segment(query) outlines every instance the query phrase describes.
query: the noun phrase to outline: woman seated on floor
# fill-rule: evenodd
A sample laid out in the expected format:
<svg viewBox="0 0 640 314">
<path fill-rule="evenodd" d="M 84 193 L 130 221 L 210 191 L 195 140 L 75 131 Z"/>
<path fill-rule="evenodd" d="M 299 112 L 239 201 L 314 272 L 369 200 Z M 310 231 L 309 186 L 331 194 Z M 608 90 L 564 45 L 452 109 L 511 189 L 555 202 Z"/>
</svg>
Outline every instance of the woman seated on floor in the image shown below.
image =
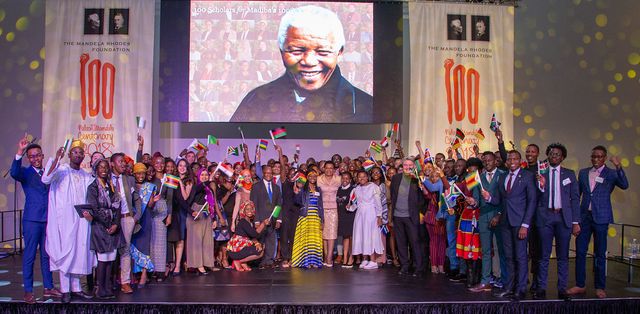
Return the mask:
<svg viewBox="0 0 640 314">
<path fill-rule="evenodd" d="M 256 239 L 270 223 L 270 219 L 266 219 L 258 224 L 254 228 L 255 206 L 251 200 L 245 200 L 240 206 L 238 221 L 236 225 L 234 236 L 230 239 L 227 245 L 228 256 L 233 262 L 233 268 L 239 271 L 252 271 L 247 263 L 262 258 L 264 253 L 262 244 Z"/>
</svg>

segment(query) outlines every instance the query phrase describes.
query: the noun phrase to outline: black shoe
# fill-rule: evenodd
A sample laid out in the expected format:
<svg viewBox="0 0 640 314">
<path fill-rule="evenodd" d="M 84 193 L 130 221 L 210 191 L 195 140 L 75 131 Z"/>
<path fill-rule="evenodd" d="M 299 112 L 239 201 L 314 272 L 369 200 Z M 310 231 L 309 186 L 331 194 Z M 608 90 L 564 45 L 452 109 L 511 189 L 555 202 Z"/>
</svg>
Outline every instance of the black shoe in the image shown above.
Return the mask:
<svg viewBox="0 0 640 314">
<path fill-rule="evenodd" d="M 513 294 L 513 292 L 508 290 L 500 290 L 502 289 L 495 291 L 493 294 L 493 296 L 501 298 L 508 298 L 512 296 Z"/>
<path fill-rule="evenodd" d="M 449 280 L 453 282 L 461 282 L 467 278 L 467 276 L 465 274 L 459 273 L 458 274 L 450 278 Z"/>
<path fill-rule="evenodd" d="M 539 289 L 538 290 L 538 285 L 536 283 L 532 283 L 534 284 L 531 284 L 529 291 L 529 292 L 534 293 L 536 293 Z"/>
<path fill-rule="evenodd" d="M 536 300 L 545 300 L 546 298 L 546 291 L 544 290 L 538 290 L 533 293 L 533 299 Z"/>
<path fill-rule="evenodd" d="M 526 293 L 522 292 L 518 292 L 520 293 L 513 293 L 509 299 L 512 301 L 517 302 L 518 302 L 525 299 L 526 297 Z"/>
<path fill-rule="evenodd" d="M 198 270 L 197 272 L 198 276 L 205 276 L 209 274 L 210 273 L 205 270 L 204 272 L 202 272 Z"/>
<path fill-rule="evenodd" d="M 62 293 L 61 302 L 62 303 L 67 304 L 71 302 L 71 293 Z"/>
<path fill-rule="evenodd" d="M 88 300 L 93 298 L 93 295 L 88 294 L 83 291 L 79 291 L 81 292 L 72 292 L 72 296 L 75 298 L 83 299 Z"/>
<path fill-rule="evenodd" d="M 571 301 L 572 299 L 571 295 L 570 295 L 565 292 L 559 292 L 558 295 L 558 299 L 566 301 Z"/>
<path fill-rule="evenodd" d="M 424 272 L 422 271 L 415 271 L 412 275 L 413 277 L 418 278 L 424 278 Z"/>
<path fill-rule="evenodd" d="M 451 279 L 452 278 L 456 277 L 459 273 L 460 272 L 456 269 L 457 270 L 451 270 L 448 272 L 447 273 L 447 277 Z"/>
<path fill-rule="evenodd" d="M 402 268 L 398 271 L 398 275 L 405 276 L 410 275 L 410 274 L 407 268 Z"/>
</svg>

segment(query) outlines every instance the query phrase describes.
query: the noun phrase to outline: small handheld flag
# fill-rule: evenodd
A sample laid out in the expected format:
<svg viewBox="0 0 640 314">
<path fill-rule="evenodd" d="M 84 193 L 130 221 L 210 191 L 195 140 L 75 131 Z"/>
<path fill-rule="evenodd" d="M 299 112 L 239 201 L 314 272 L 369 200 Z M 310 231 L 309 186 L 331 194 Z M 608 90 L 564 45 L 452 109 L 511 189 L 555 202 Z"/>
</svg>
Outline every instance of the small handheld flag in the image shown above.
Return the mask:
<svg viewBox="0 0 640 314">
<path fill-rule="evenodd" d="M 457 128 L 456 131 L 456 138 L 460 139 L 460 141 L 463 141 L 465 137 L 465 135 L 463 131 L 461 129 Z"/>
<path fill-rule="evenodd" d="M 393 135 L 393 130 L 391 129 L 387 131 L 386 136 L 388 139 L 391 139 Z"/>
<path fill-rule="evenodd" d="M 492 116 L 490 123 L 490 127 L 491 131 L 496 132 L 501 124 L 497 119 L 495 113 Z"/>
<path fill-rule="evenodd" d="M 274 145 L 275 146 L 276 144 L 274 135 L 270 129 L 269 132 L 271 138 Z"/>
<path fill-rule="evenodd" d="M 194 150 L 199 151 L 206 149 L 206 146 L 196 139 L 194 139 L 190 145 L 189 148 L 193 148 Z"/>
<path fill-rule="evenodd" d="M 137 127 L 139 129 L 144 129 L 146 125 L 146 119 L 140 116 L 138 116 L 136 117 Z"/>
<path fill-rule="evenodd" d="M 306 176 L 305 174 L 301 172 L 298 172 L 294 175 L 293 180 L 295 182 L 299 182 L 302 184 L 306 184 L 307 180 Z"/>
<path fill-rule="evenodd" d="M 199 210 L 196 215 L 193 219 L 195 222 L 200 215 L 201 213 L 205 218 L 208 217 L 210 214 L 210 207 L 207 201 L 201 208 Z"/>
<path fill-rule="evenodd" d="M 280 205 L 276 205 L 273 210 L 270 217 L 277 218 L 280 216 L 281 211 L 282 207 Z"/>
<path fill-rule="evenodd" d="M 485 139 L 485 136 L 481 128 L 479 128 L 475 134 L 476 138 L 481 141 Z"/>
<path fill-rule="evenodd" d="M 275 139 L 279 139 L 284 137 L 287 136 L 287 133 L 285 128 L 283 127 L 279 127 L 281 128 L 277 128 L 270 131 L 272 135 Z"/>
<path fill-rule="evenodd" d="M 239 156 L 239 149 L 236 147 L 232 146 L 228 146 L 227 149 L 227 155 L 230 155 Z"/>
<path fill-rule="evenodd" d="M 369 159 L 366 159 L 362 164 L 363 168 L 368 172 L 373 168 L 374 168 L 376 164 L 373 160 Z"/>
<path fill-rule="evenodd" d="M 219 145 L 219 142 L 217 138 L 212 135 L 208 135 L 208 141 L 207 139 L 208 144 L 212 144 Z"/>
<path fill-rule="evenodd" d="M 388 136 L 387 138 L 386 136 L 380 141 L 380 145 L 385 148 L 389 146 Z"/>
<path fill-rule="evenodd" d="M 478 172 L 476 171 L 473 172 L 468 174 L 467 175 L 465 178 L 465 182 L 468 189 L 471 190 L 477 186 L 481 185 L 480 181 L 478 177 Z"/>
<path fill-rule="evenodd" d="M 459 139 L 460 138 L 456 138 L 452 144 L 452 149 L 455 150 L 459 149 L 461 147 L 461 143 Z"/>
<path fill-rule="evenodd" d="M 548 161 L 547 160 L 543 161 L 539 161 L 538 159 L 538 173 L 542 175 L 543 174 L 547 174 L 549 171 L 550 166 Z"/>
<path fill-rule="evenodd" d="M 377 153 L 381 153 L 382 149 L 382 146 L 374 141 L 371 141 L 370 145 L 370 149 L 376 151 Z"/>
<path fill-rule="evenodd" d="M 393 128 L 392 130 L 394 134 L 398 134 L 399 128 L 399 123 L 394 123 Z"/>
<path fill-rule="evenodd" d="M 387 235 L 389 234 L 389 230 L 386 224 L 385 224 L 380 227 L 381 232 L 383 235 Z"/>
<path fill-rule="evenodd" d="M 179 177 L 172 175 L 168 174 L 165 174 L 163 177 L 162 181 L 163 183 L 161 184 L 169 188 L 176 189 L 179 187 L 179 183 L 180 181 Z"/>
<path fill-rule="evenodd" d="M 241 127 L 238 127 L 239 132 L 240 132 L 243 144 L 245 143 L 245 138 L 242 130 Z"/>
<path fill-rule="evenodd" d="M 348 207 L 351 207 L 351 205 L 357 205 L 357 197 L 355 191 L 355 189 L 353 189 L 350 194 Z M 352 209 L 351 211 L 353 211 Z"/>
<path fill-rule="evenodd" d="M 268 146 L 268 141 L 263 139 L 260 139 L 258 143 L 259 148 L 263 150 L 266 150 Z"/>
<path fill-rule="evenodd" d="M 72 138 L 67 138 L 64 143 L 63 145 L 64 151 L 65 153 L 68 150 L 73 140 Z"/>
<path fill-rule="evenodd" d="M 216 171 L 220 170 L 220 171 L 228 177 L 232 177 L 234 173 L 233 169 L 230 165 L 223 162 L 220 162 L 217 166 L 215 170 Z"/>
</svg>

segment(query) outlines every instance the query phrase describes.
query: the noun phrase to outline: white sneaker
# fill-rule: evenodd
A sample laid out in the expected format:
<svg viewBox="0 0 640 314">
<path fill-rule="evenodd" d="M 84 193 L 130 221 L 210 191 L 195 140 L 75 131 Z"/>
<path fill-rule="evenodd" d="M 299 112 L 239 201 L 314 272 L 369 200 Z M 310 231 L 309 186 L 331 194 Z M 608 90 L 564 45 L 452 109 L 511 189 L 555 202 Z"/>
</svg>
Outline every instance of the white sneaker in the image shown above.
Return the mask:
<svg viewBox="0 0 640 314">
<path fill-rule="evenodd" d="M 364 269 L 369 270 L 378 269 L 378 264 L 375 262 L 369 262 L 365 267 Z"/>
<path fill-rule="evenodd" d="M 362 261 L 359 267 L 361 269 L 365 269 L 369 263 L 370 262 L 365 260 L 363 261 Z"/>
</svg>

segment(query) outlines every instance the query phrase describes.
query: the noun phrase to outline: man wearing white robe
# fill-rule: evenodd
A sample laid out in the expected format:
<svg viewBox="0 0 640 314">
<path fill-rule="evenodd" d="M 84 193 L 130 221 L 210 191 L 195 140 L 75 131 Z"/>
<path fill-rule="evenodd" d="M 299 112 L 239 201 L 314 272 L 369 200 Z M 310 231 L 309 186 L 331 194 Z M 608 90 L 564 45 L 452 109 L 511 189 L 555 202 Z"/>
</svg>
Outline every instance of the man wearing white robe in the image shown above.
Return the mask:
<svg viewBox="0 0 640 314">
<path fill-rule="evenodd" d="M 67 304 L 70 300 L 71 294 L 85 298 L 91 297 L 82 291 L 80 284 L 80 277 L 92 273 L 92 269 L 96 263 L 95 253 L 90 250 L 90 222 L 86 219 L 79 216 L 73 205 L 86 204 L 86 192 L 88 187 L 94 179 L 90 174 L 79 168 L 84 158 L 84 145 L 81 141 L 77 140 L 72 142 L 69 154 L 70 164 L 58 164 L 64 153 L 64 148 L 59 148 L 55 159 L 50 158 L 45 168 L 42 182 L 50 185 L 48 216 L 48 221 L 46 231 L 46 250 L 50 257 L 50 271 L 59 271 L 60 279 L 60 289 L 63 294 L 62 302 Z"/>
</svg>

